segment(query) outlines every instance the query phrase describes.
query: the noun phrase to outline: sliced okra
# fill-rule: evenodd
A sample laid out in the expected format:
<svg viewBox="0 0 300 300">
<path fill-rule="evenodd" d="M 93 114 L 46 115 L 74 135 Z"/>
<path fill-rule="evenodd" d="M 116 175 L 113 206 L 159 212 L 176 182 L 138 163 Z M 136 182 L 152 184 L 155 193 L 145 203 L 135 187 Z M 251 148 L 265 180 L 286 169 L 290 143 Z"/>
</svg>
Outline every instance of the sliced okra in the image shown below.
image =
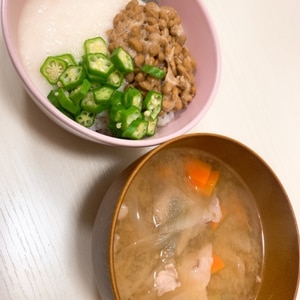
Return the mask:
<svg viewBox="0 0 300 300">
<path fill-rule="evenodd" d="M 134 63 L 133 59 L 127 51 L 126 51 L 120 46 L 113 50 L 112 54 L 111 55 L 111 60 L 117 69 L 121 72 L 125 74 L 129 73 L 134 71 Z"/>
</svg>

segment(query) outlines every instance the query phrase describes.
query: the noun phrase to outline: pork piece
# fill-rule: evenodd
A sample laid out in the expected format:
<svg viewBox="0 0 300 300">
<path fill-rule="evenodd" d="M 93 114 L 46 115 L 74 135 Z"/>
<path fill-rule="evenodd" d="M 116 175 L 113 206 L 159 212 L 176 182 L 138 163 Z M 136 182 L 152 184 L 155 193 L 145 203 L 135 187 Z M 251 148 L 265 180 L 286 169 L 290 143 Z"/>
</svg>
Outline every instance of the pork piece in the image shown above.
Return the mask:
<svg viewBox="0 0 300 300">
<path fill-rule="evenodd" d="M 207 293 L 206 288 L 210 282 L 211 274 L 211 267 L 213 262 L 212 251 L 212 245 L 209 243 L 202 247 L 199 251 L 192 252 L 182 256 L 182 260 L 178 266 L 178 272 L 183 288 L 183 292 L 173 299 L 180 300 L 188 299 L 191 300 L 199 300 L 197 299 L 206 300 L 207 298 Z"/>
<path fill-rule="evenodd" d="M 206 222 L 214 222 L 216 223 L 220 221 L 222 217 L 222 213 L 218 197 L 214 196 L 213 196 L 210 201 L 207 209 L 208 213 L 204 219 L 206 218 L 207 219 Z"/>
<path fill-rule="evenodd" d="M 178 274 L 175 268 L 174 264 L 170 263 L 170 264 L 165 265 L 164 269 L 159 272 L 158 274 L 155 278 L 155 290 L 157 291 L 157 295 L 160 296 L 168 292 L 175 290 L 176 288 L 181 286 L 181 284 L 178 278 Z"/>
</svg>

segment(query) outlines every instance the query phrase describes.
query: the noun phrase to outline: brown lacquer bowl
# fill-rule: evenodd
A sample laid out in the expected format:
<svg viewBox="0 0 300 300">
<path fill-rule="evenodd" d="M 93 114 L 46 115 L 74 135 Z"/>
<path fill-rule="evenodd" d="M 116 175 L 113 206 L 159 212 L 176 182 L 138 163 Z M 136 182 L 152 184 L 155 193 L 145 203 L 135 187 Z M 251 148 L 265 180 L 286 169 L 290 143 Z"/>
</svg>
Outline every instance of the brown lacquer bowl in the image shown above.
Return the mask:
<svg viewBox="0 0 300 300">
<path fill-rule="evenodd" d="M 256 299 L 264 300 L 269 299 L 295 299 L 297 293 L 299 276 L 299 234 L 294 214 L 288 197 L 283 187 L 274 173 L 266 163 L 254 152 L 239 142 L 223 136 L 212 134 L 189 134 L 174 139 L 159 146 L 132 164 L 114 181 L 104 197 L 98 212 L 94 226 L 92 246 L 92 255 L 96 284 L 103 299 L 118 299 L 113 265 L 113 239 L 118 213 L 124 197 L 133 180 L 147 162 L 152 159 L 158 153 L 174 147 L 186 147 L 192 149 L 199 149 L 211 154 L 223 161 L 239 174 L 246 184 L 254 197 L 261 220 L 263 233 L 264 255 L 262 282 Z"/>
</svg>

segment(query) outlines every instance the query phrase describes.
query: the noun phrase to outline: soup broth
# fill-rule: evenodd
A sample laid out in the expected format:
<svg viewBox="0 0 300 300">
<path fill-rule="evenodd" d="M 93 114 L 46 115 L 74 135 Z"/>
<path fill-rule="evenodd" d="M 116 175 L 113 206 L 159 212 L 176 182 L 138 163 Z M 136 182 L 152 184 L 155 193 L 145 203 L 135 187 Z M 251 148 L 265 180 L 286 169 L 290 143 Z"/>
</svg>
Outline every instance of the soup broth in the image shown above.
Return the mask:
<svg viewBox="0 0 300 300">
<path fill-rule="evenodd" d="M 142 300 L 159 299 L 191 300 L 196 299 L 228 300 L 255 299 L 261 282 L 263 253 L 261 224 L 253 197 L 240 177 L 234 171 L 221 161 L 205 152 L 180 148 L 174 148 L 157 154 L 143 167 L 130 186 L 120 209 L 114 235 L 114 254 L 113 258 L 116 283 L 120 299 Z"/>
</svg>

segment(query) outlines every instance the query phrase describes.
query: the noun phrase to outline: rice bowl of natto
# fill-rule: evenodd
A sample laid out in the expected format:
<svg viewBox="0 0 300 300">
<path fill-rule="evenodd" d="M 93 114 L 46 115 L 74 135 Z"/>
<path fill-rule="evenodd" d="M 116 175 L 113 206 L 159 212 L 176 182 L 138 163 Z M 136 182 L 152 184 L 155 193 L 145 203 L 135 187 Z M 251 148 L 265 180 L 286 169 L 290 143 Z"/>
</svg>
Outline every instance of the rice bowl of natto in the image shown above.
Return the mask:
<svg viewBox="0 0 300 300">
<path fill-rule="evenodd" d="M 206 10 L 200 1 L 194 1 L 188 6 L 183 5 L 181 1 L 160 1 L 158 5 L 171 7 L 178 11 L 186 37 L 186 43 L 197 63 L 197 70 L 195 74 L 195 81 L 197 92 L 193 100 L 188 106 L 162 121 L 160 126 L 154 135 L 138 140 L 129 140 L 107 135 L 81 126 L 55 108 L 49 101 L 46 96 L 49 87 L 41 77 L 38 69 L 47 55 L 55 55 L 61 53 L 73 51 L 75 57 L 79 58 L 83 54 L 79 50 L 84 40 L 95 36 L 102 35 L 112 26 L 113 18 L 129 1 L 113 1 L 108 3 L 96 1 L 100 6 L 106 7 L 95 12 L 91 5 L 85 3 L 73 2 L 71 6 L 68 0 L 53 3 L 45 0 L 38 12 L 34 12 L 35 0 L 27 1 L 18 0 L 13 5 L 7 1 L 2 1 L 2 20 L 4 37 L 10 56 L 18 74 L 21 78 L 25 88 L 37 105 L 53 120 L 67 130 L 81 137 L 96 142 L 111 145 L 139 147 L 157 145 L 171 138 L 182 134 L 193 128 L 207 112 L 213 101 L 219 81 L 220 71 L 220 52 L 214 28 Z M 191 20 L 192 13 L 200 26 L 195 27 Z M 94 19 L 101 19 L 104 23 L 94 22 Z M 61 5 L 60 9 L 56 10 L 54 5 Z M 105 18 L 101 18 L 101 10 L 105 14 Z M 40 47 L 31 47 L 36 42 Z M 53 38 L 54 31 L 56 34 L 54 43 Z M 62 9 L 67 5 L 69 9 Z M 42 26 L 33 26 L 38 23 Z M 83 13 L 87 18 L 82 18 Z M 17 5 L 21 9 L 15 9 Z M 58 35 L 61 30 L 62 36 Z"/>
</svg>

